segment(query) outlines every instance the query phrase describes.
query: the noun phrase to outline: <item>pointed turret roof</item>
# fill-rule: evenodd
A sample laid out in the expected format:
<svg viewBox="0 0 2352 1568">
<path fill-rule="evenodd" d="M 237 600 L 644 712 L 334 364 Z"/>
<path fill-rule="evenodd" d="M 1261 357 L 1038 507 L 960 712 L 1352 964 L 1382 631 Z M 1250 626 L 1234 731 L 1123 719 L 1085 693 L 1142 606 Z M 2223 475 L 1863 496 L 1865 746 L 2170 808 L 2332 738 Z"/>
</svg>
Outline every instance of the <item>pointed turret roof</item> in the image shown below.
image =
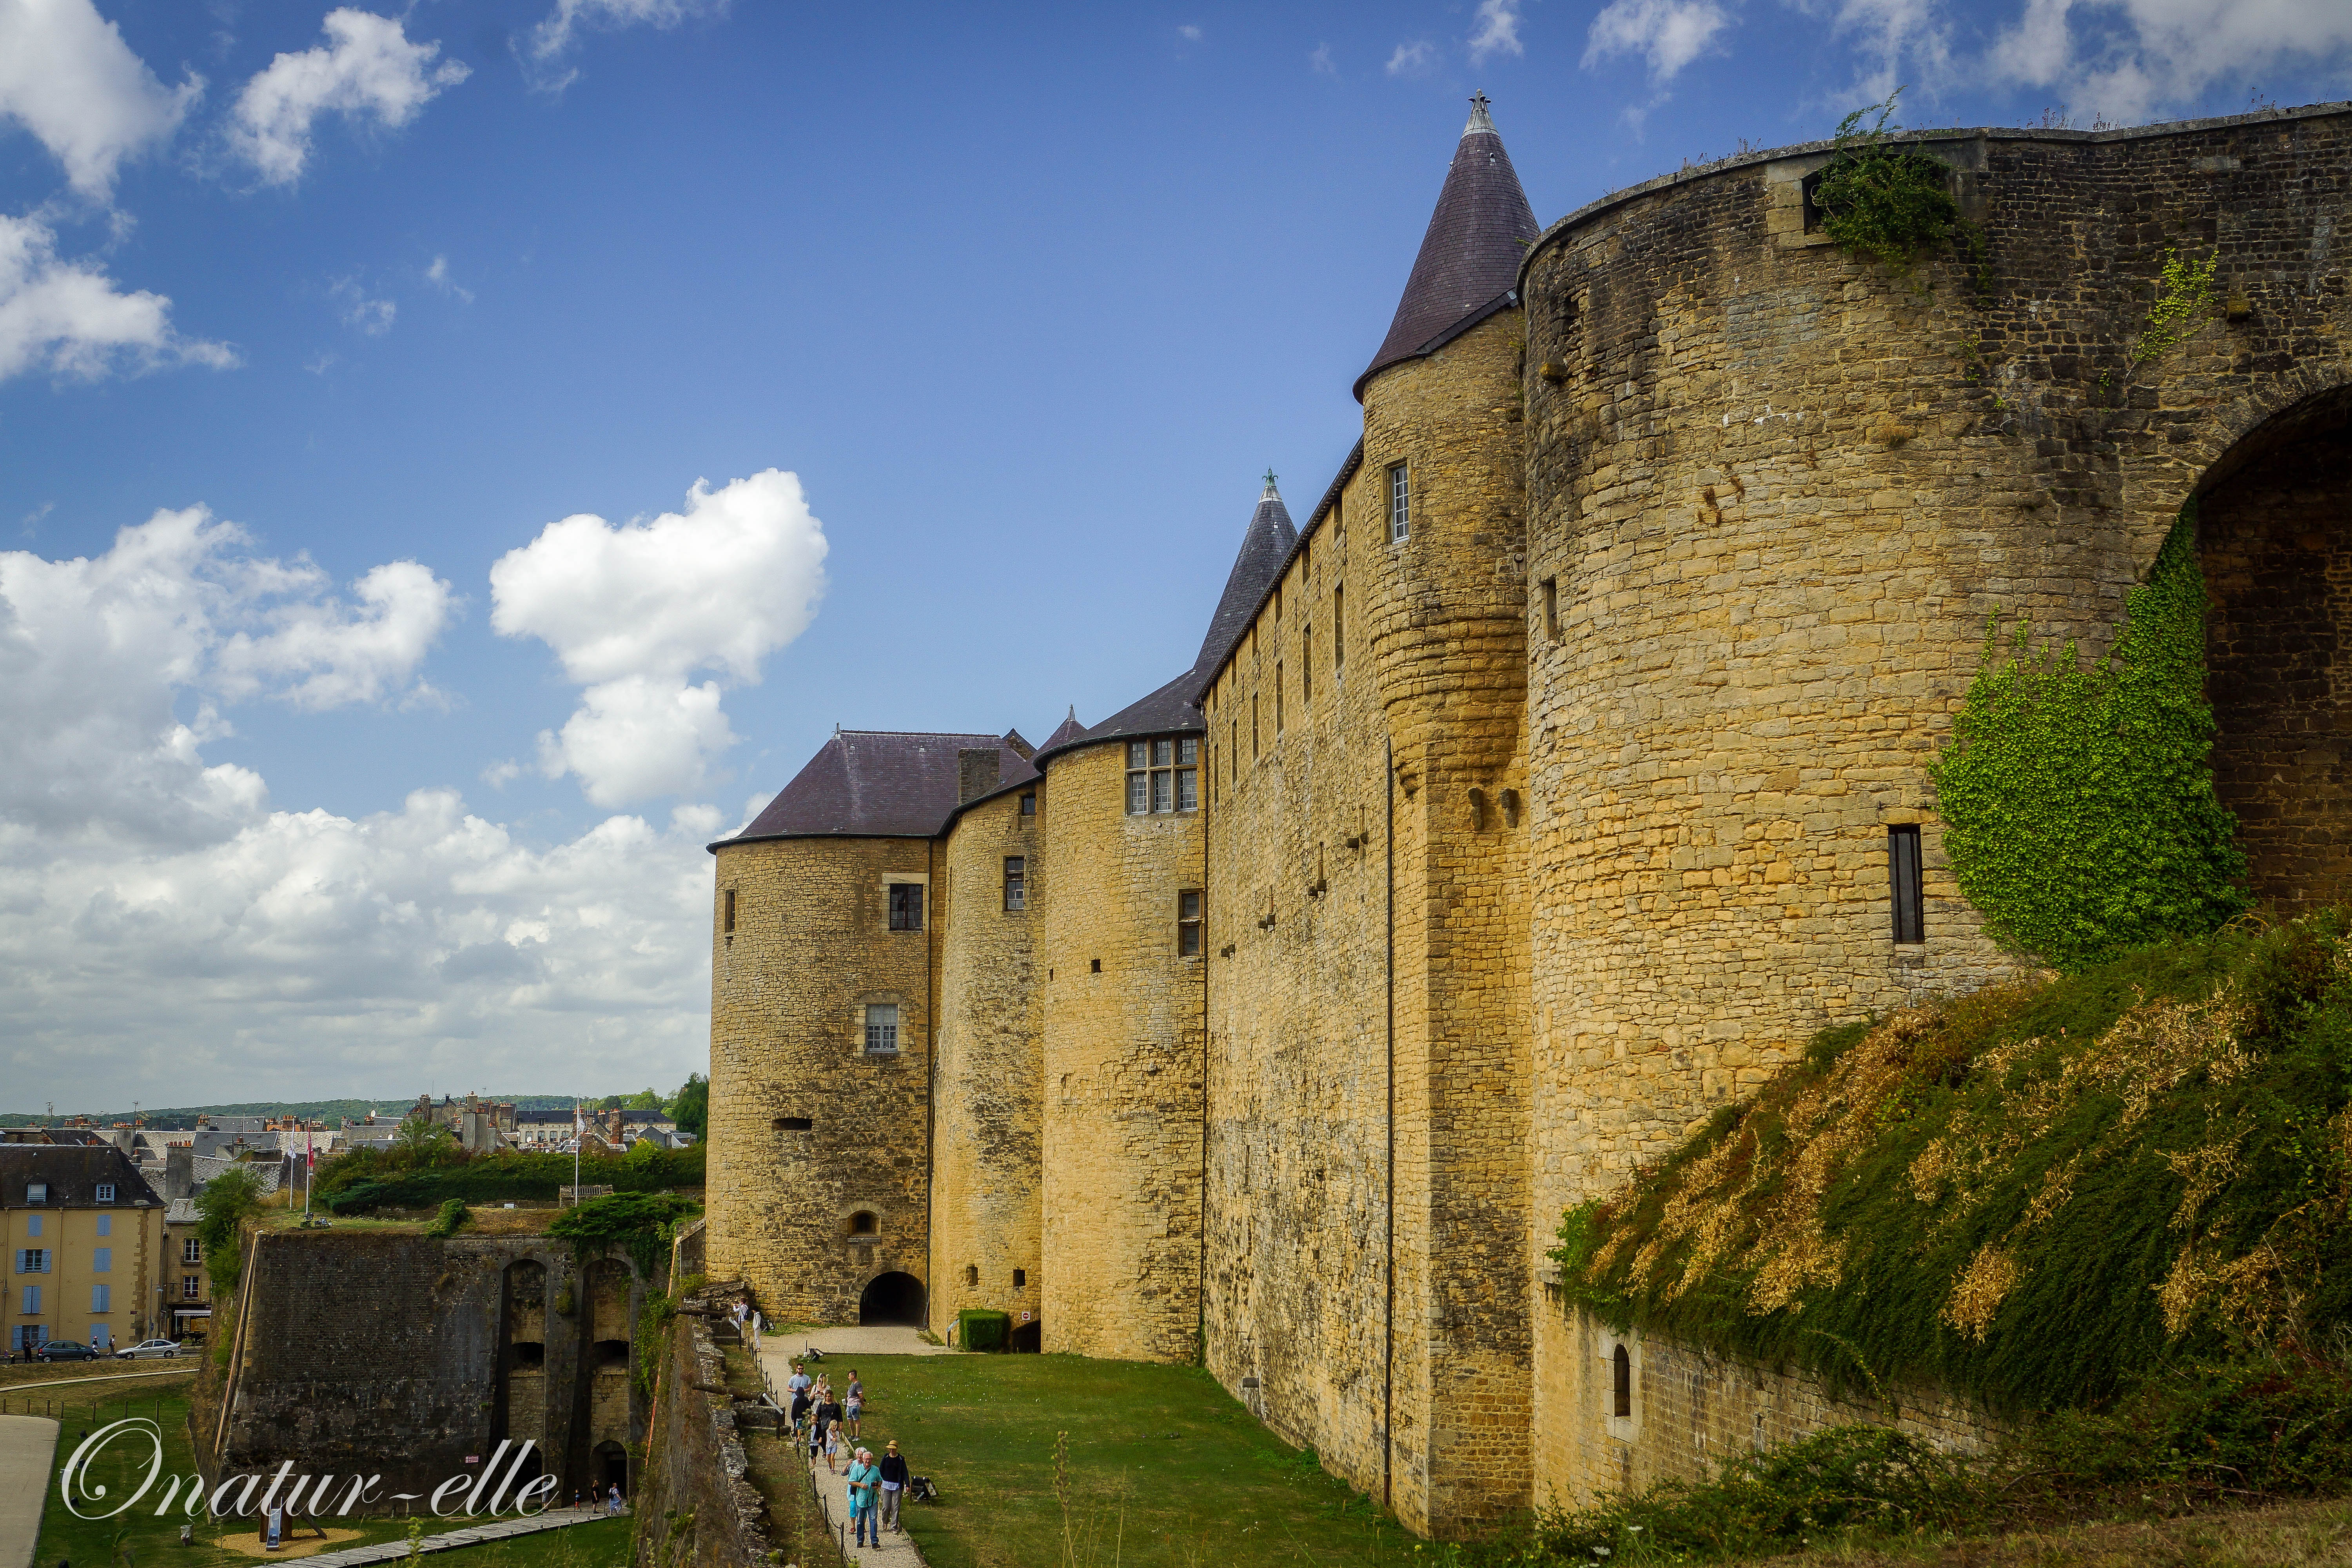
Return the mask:
<svg viewBox="0 0 2352 1568">
<path fill-rule="evenodd" d="M 1269 470 L 1263 493 L 1246 527 L 1240 549 L 1192 670 L 1203 678 L 1214 670 L 1253 618 L 1275 576 L 1288 557 L 1297 539 L 1297 531 L 1276 487 L 1276 476 Z"/>
<path fill-rule="evenodd" d="M 1391 365 L 1427 354 L 1491 314 L 1514 290 L 1518 266 L 1539 228 L 1481 94 L 1472 98 L 1473 110 L 1459 143 L 1389 332 L 1354 389 L 1359 399 L 1370 377 Z"/>
<path fill-rule="evenodd" d="M 1065 721 L 1055 729 L 1039 750 L 1048 752 L 1081 738 L 1087 733 L 1087 727 L 1076 719 L 1075 706 L 1071 705 Z"/>
</svg>

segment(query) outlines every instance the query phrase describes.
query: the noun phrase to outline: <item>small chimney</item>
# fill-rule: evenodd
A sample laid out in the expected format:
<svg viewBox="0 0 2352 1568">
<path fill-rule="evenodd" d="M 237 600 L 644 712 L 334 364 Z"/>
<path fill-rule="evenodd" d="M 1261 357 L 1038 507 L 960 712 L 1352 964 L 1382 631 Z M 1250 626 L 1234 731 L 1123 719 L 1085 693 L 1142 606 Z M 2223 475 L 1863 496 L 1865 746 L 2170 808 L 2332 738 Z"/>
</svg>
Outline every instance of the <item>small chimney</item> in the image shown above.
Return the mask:
<svg viewBox="0 0 2352 1568">
<path fill-rule="evenodd" d="M 194 1152 L 191 1145 L 175 1143 L 168 1146 L 165 1151 L 165 1195 L 168 1201 L 189 1197 L 194 1188 L 193 1171 Z"/>
<path fill-rule="evenodd" d="M 960 805 L 989 793 L 997 787 L 1001 767 L 1001 752 L 996 747 L 959 751 L 960 770 Z"/>
</svg>

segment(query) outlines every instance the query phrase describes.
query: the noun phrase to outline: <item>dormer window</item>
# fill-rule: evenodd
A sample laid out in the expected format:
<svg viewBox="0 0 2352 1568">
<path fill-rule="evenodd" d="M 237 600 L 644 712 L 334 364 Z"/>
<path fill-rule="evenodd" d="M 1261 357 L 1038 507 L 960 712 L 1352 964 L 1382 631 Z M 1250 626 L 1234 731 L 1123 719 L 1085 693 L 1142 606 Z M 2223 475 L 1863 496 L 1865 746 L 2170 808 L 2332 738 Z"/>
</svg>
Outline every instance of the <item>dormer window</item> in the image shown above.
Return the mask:
<svg viewBox="0 0 2352 1568">
<path fill-rule="evenodd" d="M 116 1188 L 113 1184 L 98 1184 L 95 1188 L 95 1202 L 102 1205 L 115 1203 Z"/>
<path fill-rule="evenodd" d="M 27 1184 L 26 1200 L 28 1205 L 44 1205 L 47 1200 L 47 1184 L 40 1183 L 33 1183 Z"/>
</svg>

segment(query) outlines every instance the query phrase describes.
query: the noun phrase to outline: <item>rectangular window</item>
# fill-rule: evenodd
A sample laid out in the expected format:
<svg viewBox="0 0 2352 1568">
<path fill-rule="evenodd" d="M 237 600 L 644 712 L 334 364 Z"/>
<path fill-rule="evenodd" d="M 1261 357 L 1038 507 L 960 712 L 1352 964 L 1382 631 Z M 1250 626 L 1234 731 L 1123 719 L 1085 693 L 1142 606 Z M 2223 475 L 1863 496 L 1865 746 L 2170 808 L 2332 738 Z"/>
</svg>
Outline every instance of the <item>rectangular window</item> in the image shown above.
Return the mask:
<svg viewBox="0 0 2352 1568">
<path fill-rule="evenodd" d="M 37 1237 L 43 1236 L 43 1215 L 33 1215 L 26 1217 L 27 1236 Z"/>
<path fill-rule="evenodd" d="M 1025 910 L 1025 857 L 1006 857 L 1003 862 L 1003 909 L 1011 913 Z"/>
<path fill-rule="evenodd" d="M 1194 890 L 1180 892 L 1178 931 L 1180 956 L 1197 957 L 1202 953 L 1202 892 Z"/>
<path fill-rule="evenodd" d="M 866 1050 L 871 1054 L 893 1054 L 898 1051 L 898 1009 L 897 1005 L 867 1005 L 865 1011 Z"/>
<path fill-rule="evenodd" d="M 1252 755 L 1255 761 L 1261 753 L 1260 720 L 1260 693 L 1253 692 L 1251 701 L 1253 737 Z"/>
<path fill-rule="evenodd" d="M 103 1237 L 110 1236 L 111 1215 L 101 1215 L 97 1217 L 97 1235 Z"/>
<path fill-rule="evenodd" d="M 1195 739 L 1185 739 L 1179 742 L 1177 749 L 1178 766 L 1176 772 L 1176 809 L 1181 812 L 1197 810 L 1199 803 L 1198 783 L 1201 742 Z"/>
<path fill-rule="evenodd" d="M 202 1244 L 198 1238 L 192 1237 L 182 1239 L 182 1261 L 186 1264 L 194 1264 L 202 1261 Z"/>
<path fill-rule="evenodd" d="M 1544 635 L 1549 639 L 1558 640 L 1559 634 L 1558 610 L 1558 586 L 1556 578 L 1546 578 L 1541 584 Z"/>
<path fill-rule="evenodd" d="M 110 1247 L 100 1247 L 93 1250 L 93 1272 L 110 1272 Z"/>
<path fill-rule="evenodd" d="M 1015 1268 L 1013 1272 L 1013 1289 L 1022 1289 L 1026 1288 L 1026 1273 L 1025 1269 Z"/>
<path fill-rule="evenodd" d="M 1169 770 L 1161 769 L 1151 772 L 1150 809 L 1153 813 L 1166 813 L 1173 810 L 1171 776 Z"/>
<path fill-rule="evenodd" d="M 36 1314 L 41 1311 L 41 1288 L 37 1285 L 24 1286 L 21 1294 L 21 1311 L 26 1314 Z"/>
<path fill-rule="evenodd" d="M 1238 719 L 1229 721 L 1229 782 L 1236 782 L 1238 775 Z"/>
<path fill-rule="evenodd" d="M 45 1273 L 48 1271 L 47 1250 L 41 1248 L 19 1249 L 17 1256 L 17 1273 Z"/>
<path fill-rule="evenodd" d="M 1129 742 L 1127 754 L 1126 799 L 1129 815 L 1160 814 L 1197 809 L 1201 741 L 1196 736 Z"/>
<path fill-rule="evenodd" d="M 1335 679 L 1343 668 L 1346 637 L 1344 615 L 1344 584 L 1334 586 L 1332 597 L 1332 658 Z"/>
<path fill-rule="evenodd" d="M 110 1285 L 103 1284 L 96 1284 L 91 1287 L 91 1312 L 103 1312 L 110 1310 Z"/>
<path fill-rule="evenodd" d="M 1312 631 L 1311 625 L 1302 628 L 1301 638 L 1302 663 L 1301 668 L 1301 687 L 1302 705 L 1311 708 L 1312 697 L 1312 678 L 1313 661 Z"/>
<path fill-rule="evenodd" d="M 1404 541 L 1409 537 L 1411 527 L 1411 499 L 1407 463 L 1398 463 L 1388 468 L 1391 538 L 1392 542 Z"/>
<path fill-rule="evenodd" d="M 115 1185 L 111 1184 L 98 1184 L 95 1188 L 95 1201 L 99 1204 L 110 1204 L 114 1202 L 116 1190 Z"/>
<path fill-rule="evenodd" d="M 1019 811 L 1021 816 L 1026 817 L 1035 816 L 1037 807 L 1037 797 L 1034 792 L 1025 792 L 1019 798 Z"/>
<path fill-rule="evenodd" d="M 735 889 L 726 889 L 723 896 L 723 932 L 733 933 L 737 926 L 737 895 Z"/>
<path fill-rule="evenodd" d="M 1898 944 L 1924 943 L 1924 902 L 1922 889 L 1920 830 L 1917 825 L 1890 825 L 1886 831 L 1893 916 L 1893 941 Z"/>
<path fill-rule="evenodd" d="M 191 1300 L 201 1299 L 200 1277 L 195 1275 L 183 1275 L 182 1299 Z"/>
<path fill-rule="evenodd" d="M 28 1205 L 41 1205 L 47 1203 L 47 1188 L 46 1184 L 35 1183 L 28 1184 L 26 1190 L 26 1201 Z"/>
<path fill-rule="evenodd" d="M 888 884 L 889 930 L 894 931 L 917 931 L 923 929 L 923 884 Z"/>
</svg>

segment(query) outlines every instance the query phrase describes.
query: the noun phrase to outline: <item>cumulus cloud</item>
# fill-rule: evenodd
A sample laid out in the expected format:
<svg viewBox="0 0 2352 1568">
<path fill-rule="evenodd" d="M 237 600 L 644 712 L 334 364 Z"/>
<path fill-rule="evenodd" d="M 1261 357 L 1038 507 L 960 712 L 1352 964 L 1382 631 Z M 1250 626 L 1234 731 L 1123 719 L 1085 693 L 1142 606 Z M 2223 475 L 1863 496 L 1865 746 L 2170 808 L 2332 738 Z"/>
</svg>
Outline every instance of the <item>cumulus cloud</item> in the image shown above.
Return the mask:
<svg viewBox="0 0 2352 1568">
<path fill-rule="evenodd" d="M 1489 58 L 1497 55 L 1524 56 L 1524 47 L 1517 33 L 1520 0 L 1481 0 L 1475 14 L 1474 27 L 1467 47 L 1472 65 L 1484 65 Z"/>
<path fill-rule="evenodd" d="M 90 0 L 0 0 L 0 117 L 16 121 L 58 159 L 75 190 L 101 200 L 110 195 L 118 167 L 124 160 L 169 139 L 203 90 L 203 79 L 193 74 L 178 88 L 165 89 Z"/>
<path fill-rule="evenodd" d="M 149 291 L 124 291 L 95 263 L 59 258 L 54 230 L 37 220 L 0 215 L 0 381 L 41 368 L 89 380 L 116 371 L 142 371 L 176 363 L 200 363 L 224 369 L 238 362 L 226 344 L 183 337 L 172 324 L 170 299 Z"/>
<path fill-rule="evenodd" d="M 1426 74 L 1437 57 L 1434 46 L 1425 39 L 1398 44 L 1384 69 L 1391 77 L 1415 77 Z"/>
<path fill-rule="evenodd" d="M 2058 89 L 2071 101 L 2118 123 L 2145 120 L 2169 107 L 2189 104 L 2218 84 L 2246 82 L 2284 65 L 2352 65 L 2352 8 L 2302 0 L 2027 0 L 2014 21 L 2001 29 L 1985 61 L 1985 74 L 1996 82 Z"/>
<path fill-rule="evenodd" d="M 1621 55 L 1639 55 L 1647 61 L 1653 80 L 1666 81 L 1699 57 L 1733 21 L 1718 0 L 1612 0 L 1591 22 L 1582 64 L 1589 68 Z"/>
<path fill-rule="evenodd" d="M 580 33 L 587 29 L 609 30 L 641 25 L 668 29 L 694 16 L 724 12 L 729 0 L 558 0 L 554 9 L 531 31 L 524 51 L 527 60 L 544 73 L 574 45 Z M 559 74 L 544 75 L 537 85 L 558 91 L 576 77 L 576 71 L 565 70 Z"/>
<path fill-rule="evenodd" d="M 231 149 L 250 163 L 267 184 L 288 184 L 299 179 L 310 155 L 313 125 L 323 113 L 334 112 L 357 124 L 395 129 L 406 124 L 440 91 L 467 79 L 469 68 L 455 60 L 435 63 L 441 47 L 437 42 L 409 42 L 399 20 L 344 6 L 330 12 L 321 24 L 329 42 L 298 53 L 280 53 L 242 89 L 232 112 L 228 133 Z"/>
<path fill-rule="evenodd" d="M 197 507 L 158 513 L 93 558 L 65 560 L 0 551 L 0 1082 L 96 1110 L 130 1097 L 122 1084 L 167 1079 L 201 1100 L 265 1078 L 299 1092 L 407 1092 L 423 1075 L 451 1083 L 641 1080 L 649 1058 L 677 1078 L 700 1061 L 710 871 L 698 846 L 717 832 L 717 807 L 682 806 L 665 827 L 618 816 L 570 841 L 535 847 L 467 810 L 456 791 L 425 788 L 374 816 L 272 809 L 267 782 L 251 769 L 206 757 L 232 734 L 218 708 L 234 692 L 270 694 L 308 708 L 388 696 L 415 668 L 449 591 L 414 563 L 393 563 L 364 574 L 340 604 L 314 566 L 257 555 L 244 532 Z"/>
<path fill-rule="evenodd" d="M 1807 16 L 1828 19 L 1831 38 L 1849 44 L 1857 52 L 1854 94 L 1867 101 L 1880 101 L 1907 81 L 1933 83 L 1947 78 L 1949 62 L 1949 30 L 1938 14 L 1938 0 L 1787 0 Z"/>
<path fill-rule="evenodd" d="M 685 511 L 617 526 L 587 513 L 552 522 L 530 544 L 507 553 L 492 567 L 493 628 L 506 637 L 537 637 L 555 651 L 570 679 L 588 689 L 570 722 L 541 739 L 541 765 L 551 776 L 576 773 L 592 801 L 609 805 L 700 786 L 711 761 L 732 743 L 714 680 L 692 685 L 687 677 L 706 668 L 745 683 L 758 680 L 762 658 L 791 642 L 808 626 L 823 591 L 826 541 L 794 475 L 772 468 L 713 490 L 702 480 L 692 487 Z"/>
<path fill-rule="evenodd" d="M 426 279 L 437 288 L 467 304 L 472 303 L 476 297 L 471 290 L 457 284 L 452 278 L 446 256 L 436 256 L 426 271 Z"/>
</svg>

